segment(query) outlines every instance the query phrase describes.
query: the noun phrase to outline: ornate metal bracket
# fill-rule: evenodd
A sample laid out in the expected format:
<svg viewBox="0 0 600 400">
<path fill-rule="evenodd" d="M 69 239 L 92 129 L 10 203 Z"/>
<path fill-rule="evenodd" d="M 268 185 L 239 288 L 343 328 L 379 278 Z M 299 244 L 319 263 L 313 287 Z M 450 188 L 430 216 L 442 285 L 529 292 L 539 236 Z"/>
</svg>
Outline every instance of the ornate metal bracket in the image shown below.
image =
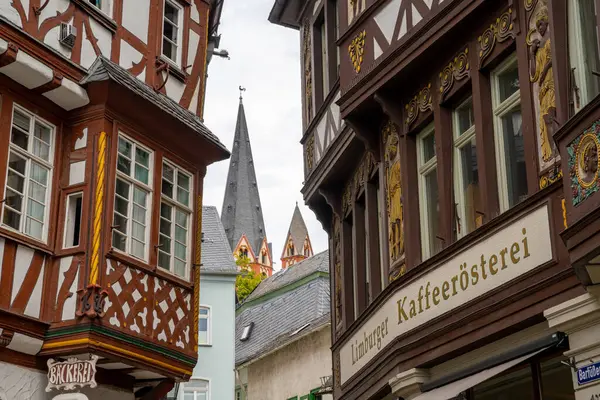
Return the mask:
<svg viewBox="0 0 600 400">
<path fill-rule="evenodd" d="M 76 290 L 81 299 L 80 308 L 76 312 L 76 316 L 79 317 L 87 316 L 91 319 L 97 318 L 101 318 L 105 315 L 104 308 L 105 300 L 108 295 L 107 291 L 102 289 L 99 285 L 92 284 L 83 289 Z"/>
<path fill-rule="evenodd" d="M 162 83 L 159 87 L 154 86 L 154 91 L 159 92 L 164 88 L 168 81 L 170 76 L 170 67 L 168 63 L 164 61 L 160 60 L 156 60 L 158 61 L 156 62 L 160 64 L 156 70 L 156 74 L 159 75 L 162 71 L 166 71 L 167 75 L 163 82 Z"/>
</svg>

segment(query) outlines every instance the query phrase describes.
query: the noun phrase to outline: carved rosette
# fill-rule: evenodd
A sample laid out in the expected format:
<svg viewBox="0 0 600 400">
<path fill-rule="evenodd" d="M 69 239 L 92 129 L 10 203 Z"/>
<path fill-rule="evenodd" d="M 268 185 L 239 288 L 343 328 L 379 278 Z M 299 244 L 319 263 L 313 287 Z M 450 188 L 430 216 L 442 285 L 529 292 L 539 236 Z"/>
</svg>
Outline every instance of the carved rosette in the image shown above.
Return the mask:
<svg viewBox="0 0 600 400">
<path fill-rule="evenodd" d="M 587 129 L 567 146 L 569 173 L 571 184 L 573 206 L 577 206 L 596 192 L 600 190 L 599 177 L 599 173 L 600 165 L 598 155 L 600 144 L 600 120 L 598 120 Z"/>
<path fill-rule="evenodd" d="M 427 86 L 420 90 L 418 94 L 413 97 L 405 106 L 406 114 L 407 112 L 406 123 L 408 128 L 416 121 L 420 113 L 422 113 L 433 110 L 432 103 L 431 82 Z"/>
<path fill-rule="evenodd" d="M 307 141 L 305 147 L 305 160 L 307 172 L 310 173 L 312 170 L 314 166 L 314 143 L 315 139 L 312 135 Z"/>
<path fill-rule="evenodd" d="M 363 61 L 365 41 L 366 37 L 366 31 L 364 30 L 354 38 L 348 47 L 348 52 L 355 72 L 359 73 L 361 69 L 361 65 Z"/>
<path fill-rule="evenodd" d="M 503 42 L 509 39 L 515 39 L 515 36 L 513 20 L 513 12 L 512 8 L 510 8 L 498 17 L 495 22 L 490 25 L 478 38 L 479 48 L 479 62 L 481 66 L 484 61 L 492 52 L 497 42 Z"/>
<path fill-rule="evenodd" d="M 468 48 L 465 48 L 465 50 L 458 54 L 439 74 L 440 82 L 440 86 L 439 90 L 440 94 L 440 101 L 442 101 L 447 94 L 451 91 L 455 81 L 459 81 L 469 77 L 470 71 L 469 73 L 470 67 L 468 53 Z"/>
</svg>

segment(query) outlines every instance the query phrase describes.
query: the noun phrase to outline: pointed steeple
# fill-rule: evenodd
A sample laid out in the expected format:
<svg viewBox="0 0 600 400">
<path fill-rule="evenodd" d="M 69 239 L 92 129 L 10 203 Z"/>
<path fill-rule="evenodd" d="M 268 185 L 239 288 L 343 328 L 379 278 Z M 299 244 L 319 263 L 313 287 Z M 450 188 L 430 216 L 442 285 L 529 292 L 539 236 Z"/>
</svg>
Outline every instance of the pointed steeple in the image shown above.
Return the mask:
<svg viewBox="0 0 600 400">
<path fill-rule="evenodd" d="M 222 221 L 228 241 L 234 252 L 240 239 L 244 234 L 253 250 L 257 255 L 266 236 L 256 176 L 248 131 L 242 97 L 243 88 L 240 86 L 240 99 L 232 149 L 221 216 Z"/>
<path fill-rule="evenodd" d="M 286 268 L 291 265 L 313 255 L 312 244 L 311 244 L 307 228 L 301 213 L 297 201 L 296 204 L 286 239 L 284 243 L 284 247 L 281 256 L 282 268 Z"/>
</svg>

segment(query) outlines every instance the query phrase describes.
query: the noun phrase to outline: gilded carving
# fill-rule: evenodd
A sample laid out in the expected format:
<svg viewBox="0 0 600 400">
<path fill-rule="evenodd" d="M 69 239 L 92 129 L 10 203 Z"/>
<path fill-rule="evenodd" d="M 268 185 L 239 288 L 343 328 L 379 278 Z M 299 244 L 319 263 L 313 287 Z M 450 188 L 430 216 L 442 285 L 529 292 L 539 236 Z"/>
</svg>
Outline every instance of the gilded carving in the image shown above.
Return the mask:
<svg viewBox="0 0 600 400">
<path fill-rule="evenodd" d="M 431 82 L 427 86 L 420 90 L 418 94 L 412 99 L 410 101 L 405 107 L 407 113 L 406 122 L 408 128 L 415 121 L 416 121 L 420 113 L 429 111 L 433 111 L 432 103 Z"/>
<path fill-rule="evenodd" d="M 306 167 L 308 172 L 312 171 L 314 162 L 314 143 L 315 139 L 312 135 L 307 141 L 305 147 L 305 157 Z"/>
<path fill-rule="evenodd" d="M 303 31 L 303 54 L 304 66 L 305 88 L 305 110 L 306 122 L 309 123 L 313 116 L 312 91 L 312 55 L 311 46 L 310 29 L 310 25 L 307 20 L 304 26 Z"/>
<path fill-rule="evenodd" d="M 354 194 L 354 184 L 353 186 L 354 181 L 352 178 L 345 187 L 344 190 L 342 197 L 342 213 L 344 217 L 349 213 L 352 208 L 352 205 L 354 197 L 353 192 Z"/>
<path fill-rule="evenodd" d="M 348 14 L 348 25 L 352 24 L 353 21 L 365 10 L 366 6 L 366 0 L 348 0 L 348 8 L 347 6 Z"/>
<path fill-rule="evenodd" d="M 348 52 L 355 72 L 359 73 L 361 69 L 361 65 L 363 61 L 365 41 L 366 35 L 366 31 L 363 30 L 354 38 L 348 47 Z"/>
<path fill-rule="evenodd" d="M 569 166 L 572 195 L 572 205 L 577 206 L 600 189 L 600 185 L 598 181 L 598 176 L 600 167 L 598 155 L 600 144 L 600 120 L 597 120 L 592 126 L 585 131 L 568 145 L 567 150 L 569 157 Z"/>
<path fill-rule="evenodd" d="M 513 11 L 511 7 L 510 9 L 499 16 L 495 22 L 490 25 L 478 38 L 479 48 L 479 61 L 481 66 L 484 61 L 492 52 L 497 42 L 503 42 L 509 39 L 514 39 L 515 37 L 513 19 Z"/>
<path fill-rule="evenodd" d="M 563 174 L 559 164 L 556 164 L 551 170 L 540 178 L 540 182 L 539 185 L 540 189 L 543 189 L 560 180 L 563 176 Z"/>
<path fill-rule="evenodd" d="M 544 170 L 552 165 L 557 157 L 557 151 L 552 139 L 556 117 L 555 90 L 552 62 L 552 55 L 548 9 L 545 1 L 537 1 L 531 2 L 531 14 L 529 18 L 529 29 L 526 39 L 529 49 L 530 80 L 533 84 L 533 94 L 536 99 L 534 103 L 537 120 L 537 127 L 540 170 Z"/>
<path fill-rule="evenodd" d="M 566 204 L 566 200 L 564 199 L 562 199 L 561 204 L 562 208 L 563 224 L 565 229 L 569 228 L 568 227 L 567 218 Z"/>
<path fill-rule="evenodd" d="M 465 50 L 458 54 L 439 74 L 440 82 L 440 100 L 443 100 L 446 95 L 451 91 L 455 81 L 459 81 L 469 76 L 470 65 L 468 55 L 468 48 L 465 48 Z"/>
</svg>

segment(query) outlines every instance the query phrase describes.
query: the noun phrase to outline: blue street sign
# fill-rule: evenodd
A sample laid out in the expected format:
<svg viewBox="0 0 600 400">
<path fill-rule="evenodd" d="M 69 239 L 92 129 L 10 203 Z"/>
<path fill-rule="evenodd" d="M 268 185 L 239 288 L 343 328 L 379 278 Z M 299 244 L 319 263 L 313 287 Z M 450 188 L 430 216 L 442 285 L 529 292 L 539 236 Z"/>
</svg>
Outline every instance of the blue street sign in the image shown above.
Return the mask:
<svg viewBox="0 0 600 400">
<path fill-rule="evenodd" d="M 600 362 L 599 362 L 583 367 L 577 369 L 577 380 L 579 385 L 582 385 L 600 379 Z"/>
</svg>

